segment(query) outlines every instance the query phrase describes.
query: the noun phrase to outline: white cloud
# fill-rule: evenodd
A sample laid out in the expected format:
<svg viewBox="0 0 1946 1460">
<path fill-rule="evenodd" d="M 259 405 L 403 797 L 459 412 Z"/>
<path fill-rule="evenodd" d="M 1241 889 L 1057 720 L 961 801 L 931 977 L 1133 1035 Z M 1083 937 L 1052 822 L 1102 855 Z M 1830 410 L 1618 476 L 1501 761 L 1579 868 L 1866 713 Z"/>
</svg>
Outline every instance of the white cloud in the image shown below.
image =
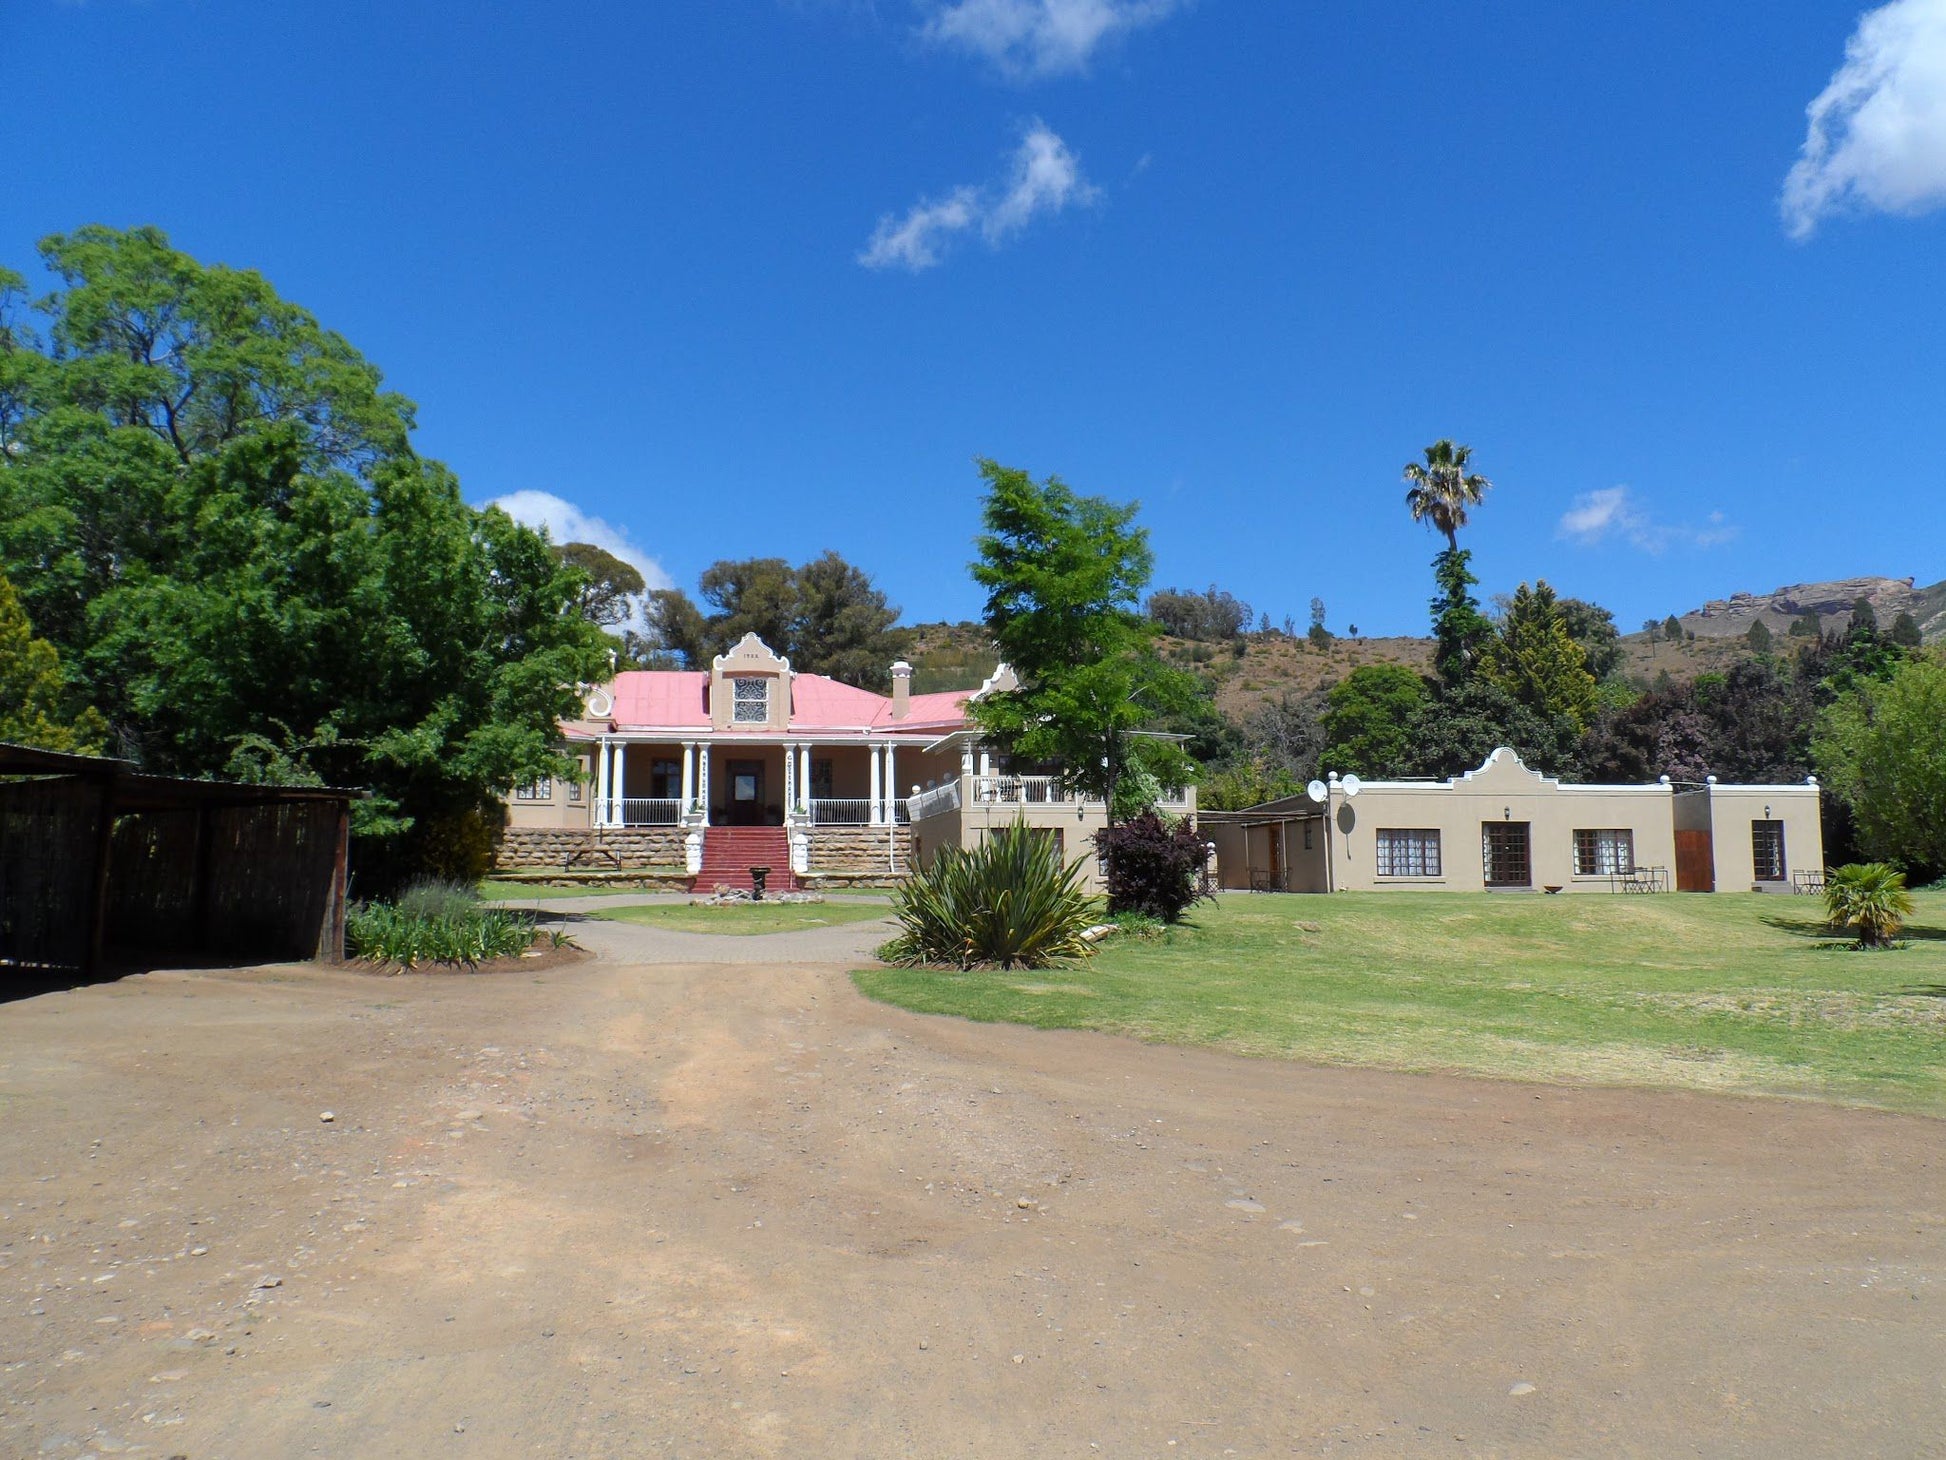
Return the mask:
<svg viewBox="0 0 1946 1460">
<path fill-rule="evenodd" d="M 918 202 L 902 216 L 888 214 L 881 219 L 857 261 L 871 269 L 898 267 L 917 273 L 938 264 L 948 240 L 977 228 L 990 246 L 998 246 L 1026 228 L 1038 216 L 1094 203 L 1100 194 L 1082 175 L 1078 157 L 1056 133 L 1037 120 L 1029 127 L 1013 156 L 1005 184 L 983 188 L 960 186 L 942 197 Z"/>
<path fill-rule="evenodd" d="M 1072 203 L 1085 205 L 1093 202 L 1099 194 L 1082 176 L 1078 159 L 1062 139 L 1043 124 L 1036 122 L 1015 153 L 1011 183 L 986 214 L 982 229 L 989 242 L 996 244 L 1025 228 L 1037 213 L 1059 213 Z"/>
<path fill-rule="evenodd" d="M 1787 229 L 1795 237 L 1808 237 L 1822 219 L 1848 207 L 1911 215 L 1946 206 L 1946 0 L 1895 0 L 1863 16 L 1847 43 L 1845 62 L 1807 109 L 1809 125 L 1801 156 L 1786 179 L 1780 205 Z"/>
<path fill-rule="evenodd" d="M 960 187 L 938 201 L 920 201 L 902 218 L 882 217 L 859 262 L 870 268 L 901 267 L 916 273 L 940 262 L 939 248 L 943 239 L 971 228 L 981 212 L 977 192 L 972 187 Z"/>
<path fill-rule="evenodd" d="M 649 590 L 674 587 L 674 581 L 661 565 L 631 540 L 625 530 L 587 513 L 560 497 L 541 490 L 523 489 L 492 500 L 488 505 L 500 508 L 515 520 L 529 527 L 545 528 L 552 542 L 559 545 L 575 542 L 592 543 L 637 569 Z M 626 626 L 640 630 L 645 627 L 639 602 Z"/>
<path fill-rule="evenodd" d="M 1673 545 L 1701 548 L 1719 545 L 1733 539 L 1740 530 L 1719 511 L 1712 511 L 1701 526 L 1657 522 L 1636 502 L 1628 486 L 1622 485 L 1580 493 L 1557 525 L 1557 536 L 1590 547 L 1615 538 L 1649 553 L 1658 554 Z"/>
<path fill-rule="evenodd" d="M 1096 49 L 1117 36 L 1157 24 L 1184 5 L 1187 0 L 921 0 L 927 14 L 919 32 L 928 43 L 981 56 L 1010 77 L 1033 78 L 1085 70 Z"/>
</svg>

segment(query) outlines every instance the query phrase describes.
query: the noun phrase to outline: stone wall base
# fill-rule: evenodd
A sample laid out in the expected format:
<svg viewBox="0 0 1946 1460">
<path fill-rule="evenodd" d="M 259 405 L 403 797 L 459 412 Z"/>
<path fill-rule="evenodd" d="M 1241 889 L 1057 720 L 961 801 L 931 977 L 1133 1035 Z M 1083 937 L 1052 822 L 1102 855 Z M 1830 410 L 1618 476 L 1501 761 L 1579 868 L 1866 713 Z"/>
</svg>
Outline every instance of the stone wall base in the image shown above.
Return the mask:
<svg viewBox="0 0 1946 1460">
<path fill-rule="evenodd" d="M 509 827 L 503 832 L 495 863 L 499 871 L 608 872 L 654 869 L 658 873 L 680 874 L 685 866 L 684 828 L 677 827 L 586 828 L 572 829 Z"/>
<path fill-rule="evenodd" d="M 810 830 L 807 879 L 840 878 L 849 881 L 861 878 L 876 878 L 890 883 L 901 879 L 911 868 L 911 833 L 909 828 L 864 827 L 817 827 Z M 888 840 L 892 859 L 888 861 Z"/>
</svg>

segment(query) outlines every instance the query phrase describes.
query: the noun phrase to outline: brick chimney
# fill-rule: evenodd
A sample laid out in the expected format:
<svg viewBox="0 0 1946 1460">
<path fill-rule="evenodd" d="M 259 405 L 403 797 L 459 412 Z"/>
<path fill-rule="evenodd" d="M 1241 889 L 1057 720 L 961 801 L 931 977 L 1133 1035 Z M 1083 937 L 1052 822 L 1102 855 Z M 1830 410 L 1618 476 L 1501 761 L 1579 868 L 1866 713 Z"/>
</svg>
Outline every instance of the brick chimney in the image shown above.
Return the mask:
<svg viewBox="0 0 1946 1460">
<path fill-rule="evenodd" d="M 891 718 L 896 721 L 903 721 L 909 713 L 911 682 L 914 668 L 908 663 L 902 660 L 891 665 L 892 689 Z"/>
</svg>

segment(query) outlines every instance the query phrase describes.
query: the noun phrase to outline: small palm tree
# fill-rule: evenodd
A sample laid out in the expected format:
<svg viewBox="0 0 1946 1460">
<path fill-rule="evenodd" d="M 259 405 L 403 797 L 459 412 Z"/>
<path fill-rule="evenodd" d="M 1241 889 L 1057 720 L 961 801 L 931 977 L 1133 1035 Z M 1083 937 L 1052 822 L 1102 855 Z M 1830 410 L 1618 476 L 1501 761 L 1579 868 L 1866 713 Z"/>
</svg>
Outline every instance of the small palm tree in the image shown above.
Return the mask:
<svg viewBox="0 0 1946 1460">
<path fill-rule="evenodd" d="M 1823 896 L 1832 927 L 1856 929 L 1858 948 L 1873 948 L 1887 946 L 1916 907 L 1906 887 L 1905 874 L 1884 863 L 1853 864 L 1830 871 Z"/>
<path fill-rule="evenodd" d="M 1472 448 L 1443 438 L 1424 450 L 1425 463 L 1408 462 L 1402 476 L 1410 485 L 1405 501 L 1414 522 L 1425 521 L 1444 534 L 1452 551 L 1457 551 L 1457 530 L 1468 522 L 1468 506 L 1479 505 L 1491 484 L 1485 477 L 1467 471 Z"/>
</svg>

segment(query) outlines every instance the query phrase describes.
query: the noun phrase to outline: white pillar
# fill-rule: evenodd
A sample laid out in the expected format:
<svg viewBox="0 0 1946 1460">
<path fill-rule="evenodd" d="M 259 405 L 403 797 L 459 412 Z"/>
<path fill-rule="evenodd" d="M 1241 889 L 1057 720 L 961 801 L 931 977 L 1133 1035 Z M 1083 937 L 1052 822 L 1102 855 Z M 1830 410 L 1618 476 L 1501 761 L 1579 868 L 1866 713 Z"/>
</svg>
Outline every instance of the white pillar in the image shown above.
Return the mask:
<svg viewBox="0 0 1946 1460">
<path fill-rule="evenodd" d="M 599 742 L 594 759 L 596 778 L 594 809 L 594 825 L 599 826 L 608 826 L 610 815 L 610 743 L 604 735 Z"/>
<path fill-rule="evenodd" d="M 890 742 L 885 747 L 885 795 L 886 799 L 885 822 L 896 825 L 897 819 L 896 810 L 898 802 L 897 781 L 895 764 L 896 746 Z"/>
<path fill-rule="evenodd" d="M 679 811 L 679 820 L 687 817 L 695 798 L 695 762 L 696 742 L 688 741 L 682 743 L 681 804 Z"/>
<path fill-rule="evenodd" d="M 710 809 L 710 774 L 711 748 L 708 742 L 698 743 L 697 797 L 701 805 L 704 821 L 707 825 Z"/>
<path fill-rule="evenodd" d="M 798 746 L 799 762 L 799 783 L 800 793 L 808 812 L 813 794 L 811 746 L 808 742 Z"/>
<path fill-rule="evenodd" d="M 883 824 L 884 803 L 881 754 L 881 746 L 874 744 L 869 747 L 870 759 L 870 786 L 869 823 L 874 826 Z"/>
<path fill-rule="evenodd" d="M 991 760 L 990 752 L 987 747 L 982 746 L 979 752 L 979 774 L 983 777 L 988 777 L 992 775 Z"/>
<path fill-rule="evenodd" d="M 615 809 L 614 824 L 626 825 L 626 785 L 625 781 L 626 763 L 626 741 L 615 746 L 615 764 L 612 780 Z"/>
<path fill-rule="evenodd" d="M 796 746 L 787 743 L 784 747 L 783 768 L 784 819 L 787 826 L 795 822 L 797 802 L 796 785 Z"/>
</svg>

